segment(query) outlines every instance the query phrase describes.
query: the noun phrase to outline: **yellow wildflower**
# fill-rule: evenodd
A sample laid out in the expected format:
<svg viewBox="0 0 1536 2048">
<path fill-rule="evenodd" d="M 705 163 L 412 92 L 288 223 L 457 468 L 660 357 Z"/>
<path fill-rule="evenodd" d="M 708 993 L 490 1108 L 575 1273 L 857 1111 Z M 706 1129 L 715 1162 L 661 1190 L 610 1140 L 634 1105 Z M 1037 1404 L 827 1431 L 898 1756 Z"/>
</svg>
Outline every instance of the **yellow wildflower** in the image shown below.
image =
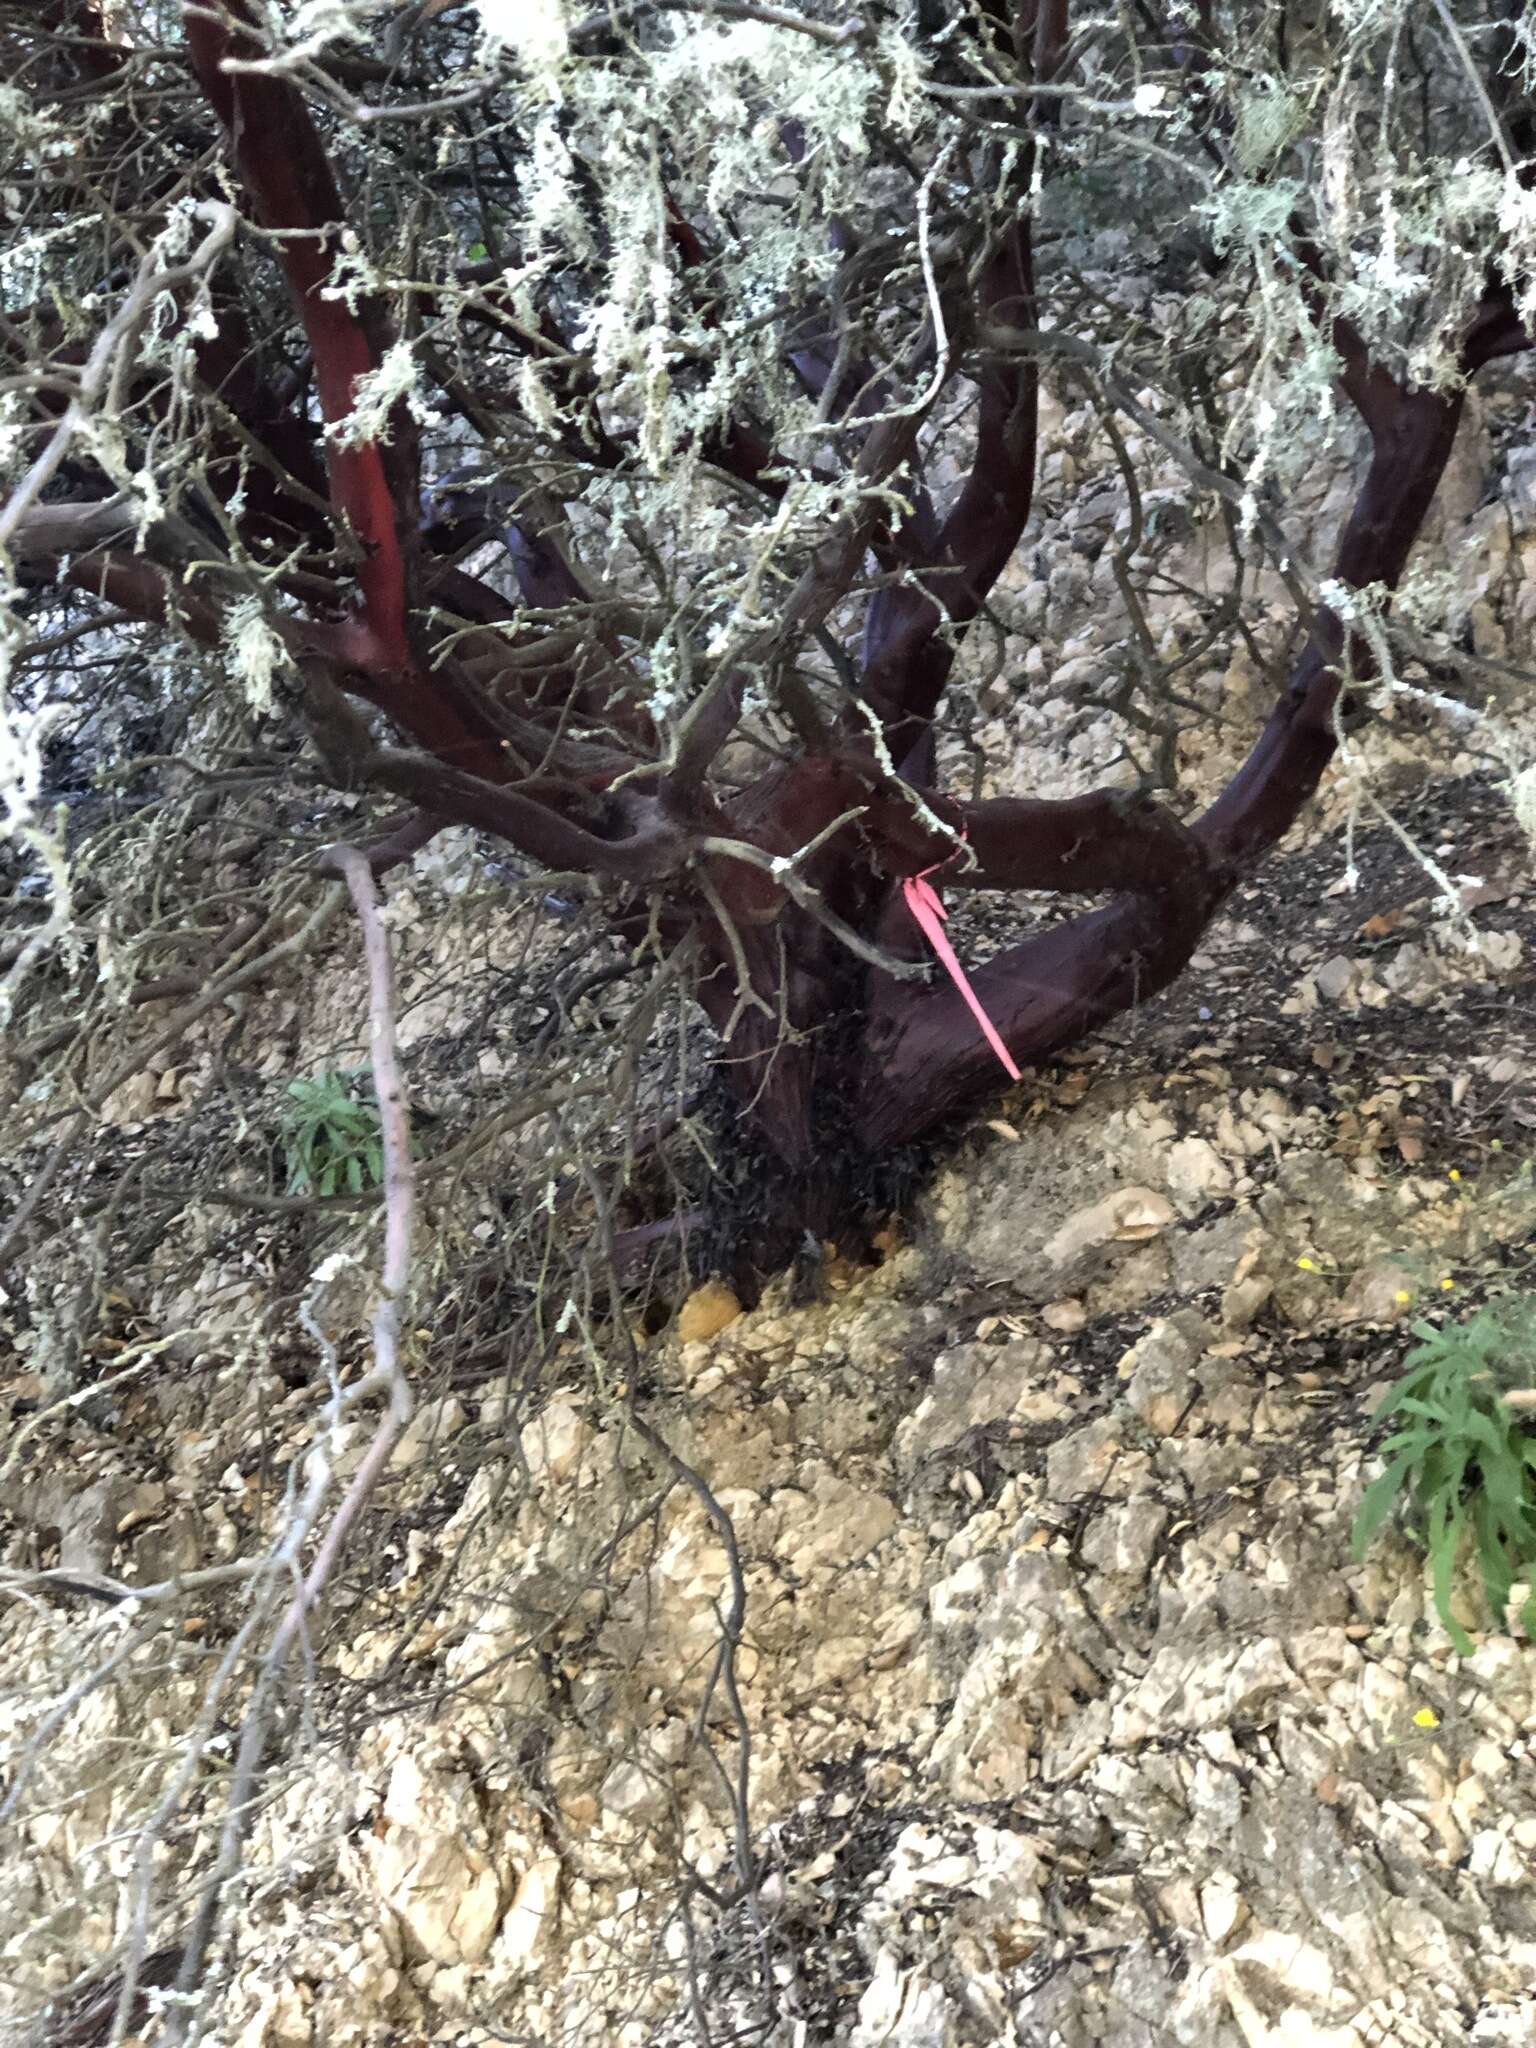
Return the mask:
<svg viewBox="0 0 1536 2048">
<path fill-rule="evenodd" d="M 1432 1708 L 1424 1707 L 1417 1711 L 1413 1716 L 1414 1725 L 1422 1729 L 1433 1729 L 1440 1726 L 1439 1718 Z"/>
</svg>

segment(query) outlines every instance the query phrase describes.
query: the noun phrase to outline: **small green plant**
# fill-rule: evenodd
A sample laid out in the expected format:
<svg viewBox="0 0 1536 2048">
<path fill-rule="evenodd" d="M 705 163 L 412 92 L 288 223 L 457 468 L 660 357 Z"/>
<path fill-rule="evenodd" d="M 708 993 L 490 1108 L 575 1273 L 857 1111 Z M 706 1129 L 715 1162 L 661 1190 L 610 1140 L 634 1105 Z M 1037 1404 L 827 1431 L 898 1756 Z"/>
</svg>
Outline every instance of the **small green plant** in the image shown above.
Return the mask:
<svg viewBox="0 0 1536 2048">
<path fill-rule="evenodd" d="M 343 1193 L 360 1193 L 382 1181 L 383 1155 L 380 1123 L 377 1106 L 354 1095 L 355 1075 L 327 1071 L 314 1079 L 290 1081 L 282 1120 L 288 1193 L 327 1196 Z"/>
<path fill-rule="evenodd" d="M 1431 1559 L 1437 1613 L 1462 1655 L 1471 1651 L 1471 1640 L 1451 1613 L 1452 1575 L 1465 1544 L 1471 1541 L 1492 1615 L 1506 1623 L 1511 1591 L 1518 1582 L 1536 1583 L 1536 1440 L 1525 1425 L 1535 1419 L 1529 1398 L 1536 1381 L 1536 1303 L 1508 1300 L 1490 1304 L 1460 1324 L 1415 1323 L 1419 1343 L 1408 1356 L 1404 1374 L 1377 1410 L 1377 1418 L 1399 1424 L 1383 1446 L 1388 1466 L 1367 1490 L 1353 1528 L 1354 1551 L 1360 1556 L 1399 1500 L 1408 1526 Z M 1527 1633 L 1536 1633 L 1535 1590 L 1520 1611 Z"/>
</svg>

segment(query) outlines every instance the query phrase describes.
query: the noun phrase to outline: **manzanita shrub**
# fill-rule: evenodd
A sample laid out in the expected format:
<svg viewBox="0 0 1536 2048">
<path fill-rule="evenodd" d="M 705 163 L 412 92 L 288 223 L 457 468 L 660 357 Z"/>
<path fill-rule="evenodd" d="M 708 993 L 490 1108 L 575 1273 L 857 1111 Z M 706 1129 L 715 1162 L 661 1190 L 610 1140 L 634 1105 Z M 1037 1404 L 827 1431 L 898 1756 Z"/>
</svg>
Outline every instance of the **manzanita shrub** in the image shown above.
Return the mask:
<svg viewBox="0 0 1536 2048">
<path fill-rule="evenodd" d="M 42 868 L 52 912 L 12 958 L 11 982 L 73 936 L 68 871 L 49 832 L 40 766 L 49 705 L 154 682 L 199 768 L 301 735 L 328 782 L 382 808 L 373 853 L 382 870 L 452 822 L 492 835 L 598 904 L 608 933 L 692 992 L 745 1135 L 778 1164 L 774 1231 L 788 1245 L 834 1226 L 861 1171 L 1172 980 L 1222 903 L 1309 802 L 1349 719 L 1400 692 L 1458 711 L 1475 695 L 1441 582 L 1424 574 L 1393 608 L 1479 378 L 1522 359 L 1536 328 L 1536 41 L 1526 0 L 1157 0 L 1092 12 L 1073 0 L 792 1 L 436 0 L 13 0 L 0 6 L 0 207 L 5 215 L 0 446 L 9 693 L 1 758 L 11 823 Z M 1094 422 L 1111 534 L 1030 573 L 1101 623 L 1103 677 L 1088 697 L 1127 736 L 1127 772 L 1074 796 L 1034 790 L 1028 754 L 992 763 L 996 794 L 975 788 L 979 673 L 1024 692 L 1030 631 L 1000 600 L 1034 515 L 1042 384 Z M 1176 786 L 1180 728 L 1216 715 L 1186 684 L 1241 645 L 1274 663 L 1274 705 L 1224 791 L 1200 810 Z M 959 981 L 934 969 L 908 884 L 942 892 L 1053 892 L 1064 908 Z M 1309 561 L 1291 512 L 1294 487 L 1330 457 L 1356 472 L 1330 561 Z M 1179 571 L 1178 537 L 1202 522 L 1230 567 L 1199 591 Z M 1164 633 L 1159 610 L 1177 599 L 1190 630 Z"/>
</svg>

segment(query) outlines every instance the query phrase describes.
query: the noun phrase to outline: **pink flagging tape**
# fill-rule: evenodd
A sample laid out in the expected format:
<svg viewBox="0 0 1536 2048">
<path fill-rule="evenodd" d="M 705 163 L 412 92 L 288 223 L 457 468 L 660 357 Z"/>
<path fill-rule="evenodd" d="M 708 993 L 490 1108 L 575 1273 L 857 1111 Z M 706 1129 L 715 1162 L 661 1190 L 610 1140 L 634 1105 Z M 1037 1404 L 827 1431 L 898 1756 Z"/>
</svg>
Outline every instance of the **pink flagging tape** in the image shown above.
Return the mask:
<svg viewBox="0 0 1536 2048">
<path fill-rule="evenodd" d="M 942 927 L 947 914 L 940 899 L 923 874 L 904 878 L 903 892 L 908 908 L 974 1016 L 987 1042 L 1010 1077 L 1017 1082 L 1022 1076 L 959 962 Z"/>
</svg>

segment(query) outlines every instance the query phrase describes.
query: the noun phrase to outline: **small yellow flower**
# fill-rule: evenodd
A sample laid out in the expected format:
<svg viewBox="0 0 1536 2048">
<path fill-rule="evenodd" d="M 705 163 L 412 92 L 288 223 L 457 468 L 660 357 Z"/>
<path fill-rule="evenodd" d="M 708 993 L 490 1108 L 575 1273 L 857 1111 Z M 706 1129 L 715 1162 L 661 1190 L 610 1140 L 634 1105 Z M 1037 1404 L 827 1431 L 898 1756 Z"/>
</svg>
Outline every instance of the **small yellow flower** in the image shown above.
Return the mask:
<svg viewBox="0 0 1536 2048">
<path fill-rule="evenodd" d="M 1296 1261 L 1298 1268 L 1304 1271 L 1313 1272 L 1317 1270 L 1315 1262 L 1309 1256 L 1301 1256 Z"/>
<path fill-rule="evenodd" d="M 1450 1277 L 1442 1277 L 1440 1283 L 1440 1288 L 1444 1291 L 1452 1291 L 1457 1283 Z"/>
<path fill-rule="evenodd" d="M 1396 1293 L 1394 1299 L 1398 1305 L 1405 1306 L 1411 1303 L 1412 1297 L 1409 1291 L 1400 1289 Z"/>
<path fill-rule="evenodd" d="M 1451 1169 L 1448 1174 L 1448 1178 L 1452 1183 L 1459 1183 L 1462 1177 L 1460 1171 L 1456 1169 Z"/>
<path fill-rule="evenodd" d="M 1424 1707 L 1417 1711 L 1413 1716 L 1414 1725 L 1422 1729 L 1433 1729 L 1440 1726 L 1439 1718 L 1432 1708 Z"/>
</svg>

